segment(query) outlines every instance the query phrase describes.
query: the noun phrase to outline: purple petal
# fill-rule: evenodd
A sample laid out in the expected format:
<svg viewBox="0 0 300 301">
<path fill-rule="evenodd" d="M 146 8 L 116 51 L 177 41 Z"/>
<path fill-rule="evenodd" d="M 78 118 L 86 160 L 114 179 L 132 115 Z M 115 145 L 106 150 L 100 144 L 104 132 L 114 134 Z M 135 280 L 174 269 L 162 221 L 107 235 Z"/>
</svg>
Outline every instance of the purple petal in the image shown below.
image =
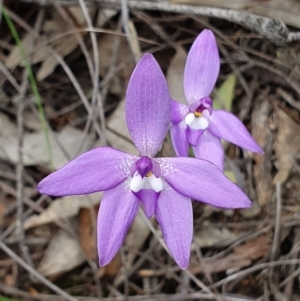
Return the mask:
<svg viewBox="0 0 300 301">
<path fill-rule="evenodd" d="M 187 131 L 187 137 L 188 141 L 192 146 L 196 146 L 201 135 L 202 135 L 203 131 L 204 130 L 196 130 L 190 129 L 188 126 Z"/>
<path fill-rule="evenodd" d="M 229 180 L 217 166 L 205 160 L 181 157 L 177 157 L 173 158 L 160 158 L 155 160 L 161 165 L 162 175 L 168 184 L 181 194 L 195 200 L 203 202 L 217 207 L 230 209 L 241 208 L 246 208 L 251 206 L 251 202 L 241 189 Z"/>
<path fill-rule="evenodd" d="M 97 223 L 97 232 L 98 244 L 99 262 L 100 266 L 105 266 L 113 259 L 123 242 L 130 226 L 134 219 L 138 211 L 140 202 L 132 192 L 128 189 L 128 183 L 124 182 L 110 190 L 106 191 L 103 196 L 100 206 Z"/>
<path fill-rule="evenodd" d="M 184 89 L 186 98 L 189 104 L 191 104 L 199 100 L 203 97 L 209 96 L 212 91 L 217 79 L 219 72 L 220 66 L 220 62 L 218 50 L 215 38 L 213 34 L 210 30 L 204 29 L 199 35 L 194 42 L 188 54 L 184 74 Z"/>
<path fill-rule="evenodd" d="M 166 187 L 161 193 L 157 203 L 155 215 L 162 230 L 164 238 L 169 250 L 176 262 L 182 269 L 187 269 L 189 262 L 190 252 L 193 230 L 193 218 L 191 200 L 175 191 L 170 187 Z"/>
<path fill-rule="evenodd" d="M 203 159 L 212 162 L 222 170 L 223 170 L 224 158 L 224 152 L 222 144 L 220 139 L 211 134 L 208 130 L 205 130 L 198 140 L 198 145 L 193 147 L 194 154 L 196 158 Z"/>
<path fill-rule="evenodd" d="M 185 124 L 183 123 L 179 123 L 181 124 L 173 125 L 171 128 L 170 133 L 172 142 L 175 152 L 177 156 L 188 156 L 188 150 L 189 146 L 187 138 L 187 128 Z"/>
<path fill-rule="evenodd" d="M 263 153 L 263 151 L 260 147 L 252 137 L 244 125 L 236 116 L 229 112 L 221 110 L 213 110 L 211 118 L 211 122 L 209 126 L 209 130 L 216 136 L 220 138 L 228 141 L 250 151 L 257 153 Z"/>
<path fill-rule="evenodd" d="M 107 190 L 117 185 L 130 175 L 130 170 L 136 159 L 136 157 L 109 147 L 100 147 L 91 150 L 81 155 L 58 170 L 49 175 L 38 184 L 37 188 L 40 193 L 55 196 L 74 195 L 87 194 L 95 192 Z"/>
<path fill-rule="evenodd" d="M 189 107 L 186 105 L 180 103 L 176 101 L 172 100 L 171 103 L 171 121 L 173 124 L 177 124 L 183 120 L 185 116 L 189 113 Z"/>
<path fill-rule="evenodd" d="M 166 80 L 157 62 L 151 54 L 145 54 L 140 60 L 132 74 L 128 86 L 126 96 L 126 105 L 125 109 L 126 113 L 126 120 L 130 135 L 138 150 L 142 156 L 154 157 L 161 147 L 165 137 L 169 128 L 170 119 L 171 101 Z"/>
<path fill-rule="evenodd" d="M 151 189 L 143 189 L 138 192 L 135 193 L 135 194 L 141 201 L 143 205 L 144 210 L 147 217 L 149 218 L 154 214 L 157 201 L 158 198 L 160 194 Z"/>
</svg>

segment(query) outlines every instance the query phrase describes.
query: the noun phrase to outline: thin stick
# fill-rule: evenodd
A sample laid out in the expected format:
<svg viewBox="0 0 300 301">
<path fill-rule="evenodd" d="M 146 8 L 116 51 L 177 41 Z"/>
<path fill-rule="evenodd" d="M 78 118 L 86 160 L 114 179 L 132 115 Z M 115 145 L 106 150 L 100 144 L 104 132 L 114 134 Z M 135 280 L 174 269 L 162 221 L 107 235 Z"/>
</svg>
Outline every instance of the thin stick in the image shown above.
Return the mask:
<svg viewBox="0 0 300 301">
<path fill-rule="evenodd" d="M 43 283 L 52 290 L 58 294 L 62 296 L 67 300 L 72 301 L 78 301 L 78 299 L 73 298 L 73 297 L 55 285 L 39 273 L 33 268 L 29 265 L 21 258 L 9 248 L 2 242 L 0 240 L 0 248 L 10 257 L 17 263 L 25 269 L 40 281 Z"/>
</svg>

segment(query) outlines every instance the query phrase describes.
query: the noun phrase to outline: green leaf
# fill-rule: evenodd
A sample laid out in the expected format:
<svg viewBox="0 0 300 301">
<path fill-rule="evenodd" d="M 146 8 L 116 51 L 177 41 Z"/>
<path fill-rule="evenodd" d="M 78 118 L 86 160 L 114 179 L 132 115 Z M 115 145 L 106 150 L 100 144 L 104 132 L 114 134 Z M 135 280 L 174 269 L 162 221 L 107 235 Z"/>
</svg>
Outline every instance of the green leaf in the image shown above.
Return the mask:
<svg viewBox="0 0 300 301">
<path fill-rule="evenodd" d="M 236 183 L 236 178 L 234 172 L 230 170 L 225 170 L 224 173 L 228 179 L 229 178 L 232 182 Z"/>
<path fill-rule="evenodd" d="M 17 301 L 17 300 L 4 297 L 0 296 L 0 301 Z"/>
<path fill-rule="evenodd" d="M 236 79 L 235 75 L 230 75 L 222 84 L 218 90 L 216 91 L 216 95 L 214 98 L 213 105 L 214 109 L 224 109 L 230 112 L 232 108 L 232 104 L 234 96 L 234 92 L 236 83 Z"/>
</svg>

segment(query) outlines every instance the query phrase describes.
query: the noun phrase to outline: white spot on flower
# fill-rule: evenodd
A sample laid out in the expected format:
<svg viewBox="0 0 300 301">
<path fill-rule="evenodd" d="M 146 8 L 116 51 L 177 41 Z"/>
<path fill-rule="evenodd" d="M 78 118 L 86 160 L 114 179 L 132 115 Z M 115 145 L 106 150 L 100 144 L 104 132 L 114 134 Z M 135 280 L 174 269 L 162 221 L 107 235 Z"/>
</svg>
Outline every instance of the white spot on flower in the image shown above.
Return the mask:
<svg viewBox="0 0 300 301">
<path fill-rule="evenodd" d="M 130 182 L 130 189 L 134 192 L 138 192 L 143 189 L 152 189 L 156 192 L 158 192 L 162 191 L 163 187 L 163 183 L 161 178 L 156 178 L 154 174 L 150 174 L 152 175 L 148 177 L 147 176 L 143 178 L 136 172 L 134 176 L 132 178 Z"/>
<path fill-rule="evenodd" d="M 201 114 L 201 116 L 197 117 L 194 113 L 190 113 L 185 117 L 185 121 L 188 126 L 192 129 L 197 130 L 206 130 L 209 124 L 209 120 L 206 115 L 208 114 Z"/>
</svg>

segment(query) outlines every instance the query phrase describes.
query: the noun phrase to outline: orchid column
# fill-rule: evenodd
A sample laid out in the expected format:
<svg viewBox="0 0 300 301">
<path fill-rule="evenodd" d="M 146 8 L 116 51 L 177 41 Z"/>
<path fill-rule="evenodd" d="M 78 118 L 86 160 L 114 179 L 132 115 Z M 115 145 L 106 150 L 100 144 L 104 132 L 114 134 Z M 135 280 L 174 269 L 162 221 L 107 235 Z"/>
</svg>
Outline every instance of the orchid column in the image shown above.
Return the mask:
<svg viewBox="0 0 300 301">
<path fill-rule="evenodd" d="M 226 140 L 248 150 L 258 153 L 264 153 L 251 136 L 241 121 L 231 113 L 223 110 L 213 110 L 213 106 L 211 98 L 209 97 L 215 85 L 219 73 L 220 65 L 220 61 L 216 41 L 213 34 L 210 30 L 203 30 L 194 42 L 188 54 L 184 72 L 184 90 L 187 101 L 189 105 L 185 105 L 172 100 L 172 109 L 171 120 L 172 124 L 171 133 L 172 142 L 177 156 L 188 156 L 188 148 L 190 144 L 193 148 L 195 157 L 207 160 L 215 164 L 223 170 L 224 152 L 220 139 Z"/>
<path fill-rule="evenodd" d="M 39 183 L 37 188 L 41 193 L 56 196 L 87 194 L 105 190 L 99 211 L 97 228 L 99 261 L 101 266 L 108 264 L 116 254 L 122 243 L 142 203 L 146 215 L 150 217 L 154 214 L 162 230 L 166 244 L 178 265 L 183 269 L 188 267 L 193 228 L 193 220 L 191 198 L 220 208 L 244 208 L 252 206 L 250 200 L 238 187 L 225 177 L 220 169 L 208 161 L 189 158 L 154 158 L 162 145 L 170 124 L 171 101 L 166 81 L 161 69 L 152 55 L 146 54 L 141 59 L 137 65 L 130 79 L 126 96 L 126 120 L 130 135 L 140 154 L 139 158 L 109 147 L 101 147 L 93 149 L 81 155 L 44 179 Z"/>
</svg>

